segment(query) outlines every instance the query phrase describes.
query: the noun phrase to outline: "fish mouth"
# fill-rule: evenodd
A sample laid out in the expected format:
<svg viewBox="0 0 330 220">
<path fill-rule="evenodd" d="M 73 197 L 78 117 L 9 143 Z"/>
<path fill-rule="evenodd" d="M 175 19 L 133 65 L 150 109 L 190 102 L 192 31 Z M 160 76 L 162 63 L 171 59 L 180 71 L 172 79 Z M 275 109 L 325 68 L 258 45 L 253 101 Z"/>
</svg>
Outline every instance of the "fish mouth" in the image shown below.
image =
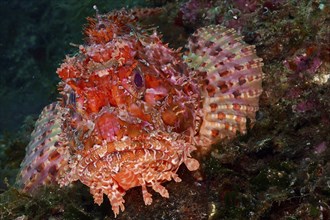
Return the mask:
<svg viewBox="0 0 330 220">
<path fill-rule="evenodd" d="M 197 161 L 191 157 L 190 153 L 196 149 L 193 145 L 182 140 L 175 140 L 165 136 L 165 134 L 161 135 L 152 133 L 148 136 L 139 136 L 133 139 L 127 138 L 123 138 L 119 141 L 104 142 L 102 145 L 95 145 L 81 155 L 77 172 L 79 176 L 93 176 L 92 173 L 103 171 L 115 175 L 126 169 L 132 170 L 136 173 L 139 173 L 139 170 L 144 170 L 151 166 L 158 171 L 170 171 L 175 172 L 183 162 L 189 170 L 197 170 L 199 165 Z"/>
<path fill-rule="evenodd" d="M 190 154 L 195 148 L 193 145 L 182 140 L 171 139 L 170 136 L 162 135 L 162 136 L 151 133 L 148 137 L 138 137 L 134 139 L 108 142 L 104 141 L 102 145 L 95 144 L 92 148 L 82 151 L 80 155 L 71 158 L 70 165 L 71 171 L 65 175 L 66 179 L 62 179 L 58 182 L 62 185 L 67 185 L 73 181 L 79 180 L 84 184 L 90 188 L 90 191 L 94 198 L 95 203 L 100 205 L 103 201 L 103 194 L 107 195 L 111 203 L 114 212 L 119 214 L 119 209 L 124 210 L 124 201 L 123 197 L 126 191 L 134 187 L 141 186 L 145 204 L 151 204 L 151 194 L 147 192 L 147 187 L 150 187 L 164 197 L 168 197 L 169 193 L 161 183 L 173 180 L 177 182 L 182 181 L 176 173 L 182 163 L 184 163 L 190 171 L 196 170 L 200 167 L 198 161 L 192 158 Z"/>
</svg>

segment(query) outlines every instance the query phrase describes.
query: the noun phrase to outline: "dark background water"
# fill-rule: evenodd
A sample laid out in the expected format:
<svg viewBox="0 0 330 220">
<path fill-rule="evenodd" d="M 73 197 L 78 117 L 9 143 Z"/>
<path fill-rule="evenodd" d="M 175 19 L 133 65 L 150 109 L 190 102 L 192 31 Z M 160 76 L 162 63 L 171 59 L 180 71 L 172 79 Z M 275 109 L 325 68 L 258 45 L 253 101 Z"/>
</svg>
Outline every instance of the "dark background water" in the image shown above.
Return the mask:
<svg viewBox="0 0 330 220">
<path fill-rule="evenodd" d="M 87 16 L 93 16 L 95 12 L 93 5 L 97 5 L 101 13 L 109 11 L 115 8 L 132 7 L 137 5 L 144 6 L 148 4 L 143 1 L 81 1 L 77 0 L 61 1 L 48 1 L 44 0 L 18 1 L 0 0 L 0 31 L 1 29 L 0 41 L 0 134 L 7 132 L 15 132 L 21 127 L 26 116 L 31 115 L 37 116 L 44 106 L 55 100 L 57 95 L 56 87 L 59 80 L 56 73 L 56 69 L 67 54 L 73 53 L 78 49 L 70 45 L 70 43 L 81 44 L 83 39 L 82 28 Z"/>
<path fill-rule="evenodd" d="M 163 34 L 164 41 L 181 47 L 187 40 L 187 36 L 200 27 L 212 24 L 219 24 L 236 30 L 242 35 L 245 42 L 255 45 L 258 56 L 264 60 L 263 92 L 260 99 L 260 108 L 255 126 L 248 131 L 246 135 L 238 135 L 233 141 L 216 144 L 208 155 L 197 157 L 201 164 L 200 172 L 192 174 L 182 165 L 177 174 L 184 180 L 178 184 L 173 181 L 164 184 L 170 192 L 170 199 L 165 199 L 153 192 L 154 200 L 152 206 L 144 206 L 140 188 L 129 190 L 126 196 L 126 211 L 120 214 L 118 219 L 297 219 L 330 219 L 330 79 L 330 8 L 327 0 L 225 0 L 212 0 L 168 1 L 164 0 L 134 1 L 93 1 L 71 0 L 46 1 L 36 0 L 1 0 L 0 5 L 0 181 L 0 218 L 9 219 L 50 219 L 109 219 L 113 217 L 110 205 L 106 200 L 100 207 L 93 204 L 93 200 L 85 187 L 78 183 L 66 188 L 48 188 L 41 190 L 37 196 L 31 197 L 14 188 L 15 177 L 25 153 L 25 149 L 35 120 L 44 106 L 56 100 L 58 79 L 56 69 L 67 54 L 73 54 L 78 50 L 69 43 L 79 44 L 83 42 L 82 28 L 87 16 L 92 16 L 96 13 L 92 6 L 96 3 L 101 13 L 127 6 L 162 6 L 166 9 L 158 21 L 152 20 Z"/>
</svg>

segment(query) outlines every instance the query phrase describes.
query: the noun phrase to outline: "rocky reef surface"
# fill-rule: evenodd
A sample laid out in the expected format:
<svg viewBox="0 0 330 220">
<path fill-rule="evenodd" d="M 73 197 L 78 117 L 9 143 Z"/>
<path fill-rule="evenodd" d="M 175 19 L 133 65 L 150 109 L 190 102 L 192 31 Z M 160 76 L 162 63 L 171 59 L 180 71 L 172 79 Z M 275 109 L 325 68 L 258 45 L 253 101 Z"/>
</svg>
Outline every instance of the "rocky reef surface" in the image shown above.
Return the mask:
<svg viewBox="0 0 330 220">
<path fill-rule="evenodd" d="M 183 167 L 177 172 L 183 180 L 179 185 L 172 182 L 164 184 L 172 196 L 168 199 L 163 199 L 160 195 L 153 193 L 154 203 L 150 206 L 145 206 L 139 189 L 131 189 L 124 198 L 127 202 L 125 212 L 119 215 L 117 219 L 324 219 L 330 218 L 330 140 L 328 135 L 330 130 L 330 41 L 330 7 L 327 1 L 317 0 L 294 1 L 290 0 L 262 0 L 216 1 L 200 0 L 180 1 L 151 0 L 147 1 L 126 1 L 116 5 L 114 1 L 98 4 L 99 11 L 105 12 L 128 5 L 130 7 L 162 7 L 162 13 L 144 20 L 145 24 L 156 25 L 163 36 L 163 40 L 175 48 L 184 47 L 190 34 L 200 27 L 212 24 L 220 24 L 234 29 L 244 36 L 243 40 L 250 44 L 256 45 L 257 54 L 264 60 L 263 92 L 255 126 L 245 135 L 240 136 L 229 142 L 222 142 L 214 146 L 208 154 L 195 156 L 202 158 L 200 171 L 192 174 Z M 1 15 L 7 17 L 2 19 L 0 25 L 4 31 L 0 38 L 2 51 L 0 62 L 1 67 L 0 107 L 0 219 L 113 219 L 110 204 L 106 202 L 100 206 L 95 205 L 86 188 L 81 184 L 75 184 L 70 187 L 62 188 L 52 186 L 41 188 L 34 197 L 17 190 L 13 185 L 37 116 L 43 106 L 56 99 L 56 86 L 58 81 L 55 71 L 61 61 L 68 52 L 74 53 L 77 49 L 69 44 L 81 44 L 81 29 L 86 17 L 95 14 L 92 7 L 94 3 L 72 0 L 53 3 L 43 1 L 32 1 L 23 4 L 18 1 L 1 1 Z"/>
</svg>

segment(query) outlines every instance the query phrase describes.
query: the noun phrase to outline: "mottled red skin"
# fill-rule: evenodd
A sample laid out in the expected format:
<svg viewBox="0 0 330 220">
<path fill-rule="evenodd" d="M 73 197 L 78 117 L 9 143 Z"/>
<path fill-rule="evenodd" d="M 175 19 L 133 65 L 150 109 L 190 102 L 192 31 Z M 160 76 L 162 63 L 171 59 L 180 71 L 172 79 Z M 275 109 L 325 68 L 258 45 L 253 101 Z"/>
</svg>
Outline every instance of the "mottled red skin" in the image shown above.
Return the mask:
<svg viewBox="0 0 330 220">
<path fill-rule="evenodd" d="M 97 15 L 95 19 L 88 19 L 89 23 L 85 30 L 86 36 L 86 44 L 79 46 L 79 53 L 71 57 L 67 57 L 57 72 L 62 80 L 59 85 L 61 100 L 45 108 L 39 119 L 31 138 L 18 180 L 19 185 L 26 191 L 31 191 L 38 186 L 55 182 L 63 186 L 79 180 L 89 188 L 96 204 L 103 203 L 103 194 L 107 195 L 115 215 L 124 210 L 124 196 L 126 191 L 134 187 L 141 186 L 144 201 L 147 206 L 153 201 L 146 188 L 150 187 L 164 197 L 169 197 L 169 193 L 161 184 L 172 179 L 177 182 L 182 181 L 176 173 L 183 162 L 190 171 L 198 169 L 199 163 L 189 155 L 199 146 L 209 149 L 212 144 L 223 138 L 235 136 L 236 131 L 246 133 L 246 118 L 255 119 L 255 113 L 258 109 L 258 102 L 261 91 L 262 61 L 256 57 L 254 47 L 245 45 L 233 30 L 227 30 L 219 26 L 213 26 L 202 28 L 192 36 L 188 45 L 190 52 L 183 60 L 180 53 L 162 43 L 155 30 L 146 31 L 140 28 L 133 13 L 122 10 L 103 15 Z"/>
<path fill-rule="evenodd" d="M 62 80 L 61 86 L 64 97 L 63 104 L 71 109 L 71 117 L 67 119 L 68 126 L 64 128 L 71 142 L 70 151 L 74 159 L 79 155 L 83 158 L 92 158 L 87 161 L 71 159 L 66 172 L 57 178 L 62 186 L 78 179 L 85 184 L 90 187 L 96 203 L 100 204 L 104 193 L 108 195 L 115 214 L 119 213 L 119 208 L 124 209 L 122 197 L 128 189 L 137 186 L 142 186 L 145 203 L 151 204 L 151 197 L 144 186 L 151 186 L 163 196 L 168 197 L 168 193 L 165 188 L 160 185 L 163 181 L 172 179 L 179 180 L 175 173 L 181 163 L 185 163 L 189 169 L 194 170 L 198 168 L 198 162 L 190 158 L 190 152 L 195 149 L 191 138 L 198 132 L 195 124 L 196 110 L 201 105 L 200 92 L 196 81 L 190 79 L 186 64 L 183 63 L 180 54 L 164 45 L 160 40 L 156 33 L 143 33 L 135 23 L 135 18 L 124 11 L 108 15 L 98 16 L 97 20 L 89 19 L 90 25 L 86 28 L 87 44 L 80 47 L 80 53 L 66 60 L 57 71 Z M 105 178 L 91 178 L 90 175 L 103 175 L 104 169 L 113 174 Z M 110 184 L 113 188 L 109 190 L 104 189 L 96 184 Z M 70 104 L 70 96 L 75 96 L 75 102 Z M 69 166 L 76 164 L 82 171 Z M 110 171 L 118 166 L 119 171 Z M 94 165 L 90 166 L 90 161 L 95 161 Z M 117 148 L 113 147 L 113 143 L 118 144 Z M 112 179 L 103 183 L 108 178 Z"/>
</svg>

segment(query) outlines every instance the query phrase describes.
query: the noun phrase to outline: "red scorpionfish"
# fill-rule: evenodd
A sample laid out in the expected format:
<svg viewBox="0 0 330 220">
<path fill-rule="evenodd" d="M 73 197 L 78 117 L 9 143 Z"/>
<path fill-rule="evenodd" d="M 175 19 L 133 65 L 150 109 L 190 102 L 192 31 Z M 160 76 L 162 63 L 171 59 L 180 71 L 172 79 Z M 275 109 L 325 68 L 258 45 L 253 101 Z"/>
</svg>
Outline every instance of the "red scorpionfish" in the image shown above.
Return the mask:
<svg viewBox="0 0 330 220">
<path fill-rule="evenodd" d="M 190 156 L 192 152 L 198 148 L 208 148 L 219 140 L 232 137 L 238 132 L 242 134 L 246 133 L 246 120 L 254 122 L 262 87 L 262 60 L 255 55 L 255 47 L 244 43 L 234 30 L 215 25 L 198 29 L 190 38 L 187 47 L 188 51 L 185 56 L 163 44 L 157 32 L 142 29 L 137 22 L 137 18 L 131 11 L 121 10 L 91 18 L 85 30 L 86 38 L 85 45 L 80 45 L 78 54 L 67 57 L 57 71 L 61 81 L 58 86 L 61 96 L 58 101 L 45 107 L 36 123 L 30 142 L 17 179 L 18 184 L 24 191 L 33 192 L 38 186 L 54 183 L 64 186 L 78 180 L 89 187 L 95 202 L 100 205 L 103 201 L 103 193 L 109 198 L 115 216 L 125 209 L 123 196 L 131 188 L 140 186 L 145 204 L 150 205 L 153 199 L 146 188 L 150 187 L 164 197 L 170 197 L 167 190 L 161 183 L 172 180 L 178 182 L 182 181 L 176 173 L 182 163 L 191 171 L 199 169 L 199 162 Z"/>
</svg>

